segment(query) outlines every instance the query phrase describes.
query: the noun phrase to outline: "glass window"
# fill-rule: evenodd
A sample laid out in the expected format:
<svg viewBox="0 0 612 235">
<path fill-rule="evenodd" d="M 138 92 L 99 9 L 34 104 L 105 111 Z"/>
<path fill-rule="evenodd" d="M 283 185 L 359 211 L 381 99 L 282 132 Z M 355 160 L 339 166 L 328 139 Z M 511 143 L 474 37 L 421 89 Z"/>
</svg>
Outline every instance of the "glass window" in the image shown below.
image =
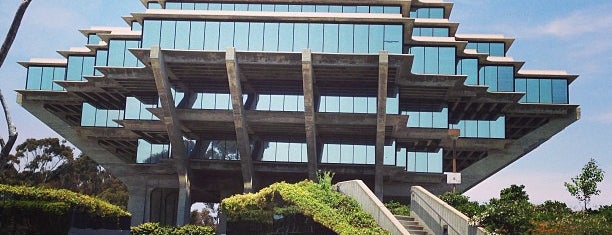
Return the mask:
<svg viewBox="0 0 612 235">
<path fill-rule="evenodd" d="M 385 48 L 383 47 L 385 33 L 384 31 L 385 27 L 382 25 L 370 25 L 369 30 L 369 53 L 378 53 Z"/>
<path fill-rule="evenodd" d="M 251 51 L 263 51 L 264 37 L 264 23 L 250 23 L 249 36 L 249 43 L 248 50 Z"/>
<path fill-rule="evenodd" d="M 341 24 L 337 27 L 339 27 L 339 42 L 343 42 L 338 44 L 338 52 L 343 53 L 353 53 L 354 49 L 354 32 L 353 34 L 354 25 L 350 24 Z"/>
<path fill-rule="evenodd" d="M 181 3 L 179 2 L 167 2 L 165 6 L 166 6 L 166 9 L 176 9 L 180 10 L 182 7 Z"/>
<path fill-rule="evenodd" d="M 539 80 L 537 79 L 527 79 L 527 102 L 530 103 L 539 103 L 540 93 L 539 84 Z"/>
<path fill-rule="evenodd" d="M 402 53 L 403 39 L 403 26 L 401 25 L 385 25 L 384 34 L 384 50 L 388 51 L 390 53 L 395 53 L 400 54 Z"/>
<path fill-rule="evenodd" d="M 142 47 L 145 48 L 149 48 L 155 45 L 159 45 L 160 40 L 161 22 L 162 21 L 156 20 L 145 20 L 144 23 L 143 32 Z"/>
<path fill-rule="evenodd" d="M 62 67 L 56 67 L 54 70 L 54 80 L 65 80 L 66 70 L 66 68 Z M 53 90 L 63 90 L 63 87 L 55 83 L 53 83 Z"/>
<path fill-rule="evenodd" d="M 325 24 L 323 33 L 324 37 L 323 43 L 323 51 L 328 52 L 338 52 L 339 41 L 338 36 L 339 38 L 339 25 L 337 24 Z"/>
<path fill-rule="evenodd" d="M 440 47 L 439 52 L 440 53 L 439 58 L 439 74 L 455 74 L 456 58 L 456 51 L 454 47 Z"/>
<path fill-rule="evenodd" d="M 219 50 L 225 50 L 230 47 L 233 47 L 234 39 L 234 22 L 221 22 L 220 25 L 219 46 Z"/>
<path fill-rule="evenodd" d="M 95 34 L 90 34 L 89 33 L 88 38 L 87 44 L 92 45 L 97 45 L 99 44 L 101 40 L 100 37 L 99 37 Z"/>
<path fill-rule="evenodd" d="M 238 50 L 248 50 L 249 38 L 249 23 L 247 22 L 236 22 L 235 25 L 234 43 L 234 47 Z"/>
<path fill-rule="evenodd" d="M 53 84 L 54 68 L 52 67 L 43 67 L 40 89 L 43 90 L 52 90 Z"/>
<path fill-rule="evenodd" d="M 43 67 L 36 67 L 32 66 L 28 68 L 28 72 L 26 85 L 26 89 L 31 90 L 38 90 L 41 88 L 42 68 Z"/>
<path fill-rule="evenodd" d="M 151 3 L 151 2 L 146 5 L 148 5 L 148 9 L 162 9 L 161 5 L 158 3 Z"/>
<path fill-rule="evenodd" d="M 68 60 L 67 71 L 67 80 L 72 81 L 81 81 L 82 79 L 83 63 L 83 57 L 79 56 L 69 56 Z M 41 72 L 42 74 L 42 69 Z"/>
<path fill-rule="evenodd" d="M 293 47 L 294 31 L 294 24 L 292 23 L 280 23 L 279 30 L 279 43 L 278 50 L 281 51 L 288 52 L 293 51 L 294 45 Z"/>
<path fill-rule="evenodd" d="M 308 26 L 310 26 L 306 23 L 295 23 L 294 34 L 294 40 L 293 51 L 299 52 L 306 48 L 308 48 L 308 38 L 309 40 L 308 33 L 309 33 Z"/>
<path fill-rule="evenodd" d="M 219 50 L 219 43 L 220 23 L 218 22 L 206 22 L 205 31 L 205 39 L 204 50 Z M 214 4 L 210 4 L 211 7 Z"/>
<path fill-rule="evenodd" d="M 264 23 L 264 31 L 263 50 L 266 51 L 278 51 L 279 49 L 279 23 Z"/>
<path fill-rule="evenodd" d="M 354 53 L 368 53 L 369 51 L 369 26 L 367 25 L 355 25 L 354 28 Z"/>
<path fill-rule="evenodd" d="M 552 79 L 551 83 L 552 89 L 552 103 L 559 104 L 565 104 L 569 103 L 568 96 L 568 84 L 567 80 L 563 79 Z"/>
<path fill-rule="evenodd" d="M 510 66 L 499 66 L 498 69 L 498 91 L 505 91 L 507 92 L 514 91 L 514 67 Z"/>
<path fill-rule="evenodd" d="M 108 66 L 117 67 L 123 67 L 123 65 L 126 47 L 125 49 L 125 41 L 121 40 L 110 40 L 109 47 L 108 62 Z"/>
<path fill-rule="evenodd" d="M 323 35 L 324 33 L 323 28 L 323 24 L 314 23 L 310 23 L 312 24 L 309 24 L 308 43 L 308 47 L 314 52 L 323 52 Z"/>
<path fill-rule="evenodd" d="M 476 59 L 460 59 L 457 66 L 457 74 L 466 75 L 467 75 L 467 79 L 465 81 L 465 85 L 478 85 L 478 60 Z"/>
<path fill-rule="evenodd" d="M 521 92 L 526 93 L 527 89 L 526 86 L 526 79 L 522 79 L 519 78 L 515 79 L 515 91 L 517 92 Z M 520 99 L 520 101 L 518 102 L 525 103 L 526 101 L 526 94 Z"/>
<path fill-rule="evenodd" d="M 175 42 L 174 48 L 177 49 L 181 49 L 185 50 L 189 49 L 190 29 L 191 23 L 188 21 L 177 21 L 176 24 L 176 31 L 175 35 L 178 35 L 174 38 Z"/>
<path fill-rule="evenodd" d="M 503 43 L 491 43 L 490 46 L 489 52 L 491 56 L 505 56 L 505 44 Z"/>
<path fill-rule="evenodd" d="M 189 23 L 191 24 L 190 29 L 189 48 L 187 49 L 194 50 L 203 50 L 204 48 L 205 34 L 206 23 L 204 22 L 200 22 L 194 21 Z"/>
<path fill-rule="evenodd" d="M 162 21 L 161 28 L 160 46 L 161 48 L 170 49 L 174 49 L 175 43 L 176 21 Z"/>
</svg>

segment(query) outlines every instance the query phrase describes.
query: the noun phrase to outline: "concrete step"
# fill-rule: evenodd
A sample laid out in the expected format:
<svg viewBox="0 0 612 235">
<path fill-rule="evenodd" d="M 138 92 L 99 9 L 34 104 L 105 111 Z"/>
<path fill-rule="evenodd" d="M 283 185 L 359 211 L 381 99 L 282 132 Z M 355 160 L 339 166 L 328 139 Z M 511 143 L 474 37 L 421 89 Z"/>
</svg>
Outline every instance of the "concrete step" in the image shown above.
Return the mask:
<svg viewBox="0 0 612 235">
<path fill-rule="evenodd" d="M 397 219 L 401 221 L 414 221 L 416 220 L 412 217 L 401 215 L 394 215 L 396 218 Z"/>
<path fill-rule="evenodd" d="M 418 226 L 419 224 L 418 222 L 414 221 L 405 221 L 401 220 L 399 221 L 401 225 L 405 227 L 408 226 Z"/>
<path fill-rule="evenodd" d="M 428 235 L 428 233 L 422 230 L 408 230 L 408 232 L 412 235 Z"/>
</svg>

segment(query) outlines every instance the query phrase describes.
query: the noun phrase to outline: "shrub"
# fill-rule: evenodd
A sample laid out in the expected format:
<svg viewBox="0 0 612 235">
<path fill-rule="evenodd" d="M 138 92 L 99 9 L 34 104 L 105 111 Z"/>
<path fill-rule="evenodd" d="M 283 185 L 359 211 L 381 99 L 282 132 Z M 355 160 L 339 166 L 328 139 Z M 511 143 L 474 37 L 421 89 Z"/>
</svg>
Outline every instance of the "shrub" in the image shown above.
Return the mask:
<svg viewBox="0 0 612 235">
<path fill-rule="evenodd" d="M 456 193 L 448 192 L 439 196 L 439 198 L 448 204 L 464 214 L 470 218 L 472 218 L 477 215 L 481 214 L 485 210 L 484 206 L 479 205 L 477 202 L 469 201 L 469 197 Z"/>
<path fill-rule="evenodd" d="M 228 217 L 229 221 L 248 221 L 266 223 L 272 223 L 274 215 L 281 215 L 302 214 L 311 218 L 315 221 L 339 234 L 389 234 L 380 228 L 369 214 L 365 213 L 354 199 L 333 190 L 331 186 L 331 173 L 320 174 L 319 183 L 307 180 L 294 184 L 290 184 L 283 182 L 273 184 L 254 194 L 237 195 L 223 200 L 221 206 L 222 210 Z"/>
<path fill-rule="evenodd" d="M 174 227 L 160 226 L 159 223 L 144 223 L 138 226 L 131 227 L 131 234 L 134 235 L 215 235 L 215 229 L 209 226 L 187 225 L 182 226 L 178 227 Z"/>
<path fill-rule="evenodd" d="M 391 211 L 391 213 L 395 215 L 399 215 L 410 216 L 410 207 L 409 205 L 405 205 L 398 202 L 393 201 L 389 201 L 389 202 L 383 204 Z"/>
<path fill-rule="evenodd" d="M 557 234 L 562 235 L 585 234 L 592 235 L 605 234 L 612 234 L 612 227 L 603 215 L 592 215 L 581 212 L 576 213 L 571 213 L 563 215 L 559 217 L 541 221 L 534 221 L 534 227 L 530 232 L 533 234 Z"/>
</svg>

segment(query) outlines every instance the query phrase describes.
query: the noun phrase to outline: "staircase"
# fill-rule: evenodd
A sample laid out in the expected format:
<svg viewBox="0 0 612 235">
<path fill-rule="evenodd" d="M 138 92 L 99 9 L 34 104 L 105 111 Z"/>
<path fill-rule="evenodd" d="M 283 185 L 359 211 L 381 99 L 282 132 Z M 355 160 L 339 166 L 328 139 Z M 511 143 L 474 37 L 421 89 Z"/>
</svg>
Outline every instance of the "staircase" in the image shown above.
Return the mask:
<svg viewBox="0 0 612 235">
<path fill-rule="evenodd" d="M 425 231 L 423 226 L 421 226 L 419 222 L 415 220 L 415 218 L 407 216 L 398 215 L 394 215 L 399 221 L 404 228 L 406 228 L 410 234 L 411 235 L 426 235 L 430 234 Z"/>
</svg>

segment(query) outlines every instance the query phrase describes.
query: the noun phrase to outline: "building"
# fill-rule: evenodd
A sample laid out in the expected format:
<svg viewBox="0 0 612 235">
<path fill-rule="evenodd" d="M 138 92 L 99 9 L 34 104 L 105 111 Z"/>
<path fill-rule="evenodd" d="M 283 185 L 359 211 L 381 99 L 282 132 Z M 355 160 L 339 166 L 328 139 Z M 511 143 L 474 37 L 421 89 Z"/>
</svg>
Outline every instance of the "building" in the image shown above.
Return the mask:
<svg viewBox="0 0 612 235">
<path fill-rule="evenodd" d="M 133 225 L 155 220 L 167 224 L 184 223 L 192 201 L 218 202 L 231 194 L 253 191 L 277 181 L 297 181 L 308 178 L 316 179 L 317 170 L 332 170 L 337 180 L 362 179 L 383 199 L 407 200 L 412 185 L 421 185 L 436 193 L 449 190 L 444 172 L 462 172 L 462 184 L 457 186 L 460 191 L 469 189 L 529 152 L 579 118 L 579 106 L 569 104 L 569 86 L 578 76 L 558 71 L 521 71 L 523 63 L 505 55 L 514 40 L 498 35 L 457 35 L 458 23 L 448 21 L 453 3 L 431 0 L 381 0 L 359 1 L 309 0 L 217 0 L 205 1 L 141 0 L 148 10 L 123 17 L 131 27 L 121 28 L 95 27 L 80 31 L 88 38 L 85 47 L 58 52 L 66 59 L 35 59 L 21 63 L 28 70 L 26 88 L 18 91 L 18 101 L 23 107 L 118 177 L 128 186 Z M 450 136 L 456 129 L 460 130 L 459 139 Z"/>
</svg>

